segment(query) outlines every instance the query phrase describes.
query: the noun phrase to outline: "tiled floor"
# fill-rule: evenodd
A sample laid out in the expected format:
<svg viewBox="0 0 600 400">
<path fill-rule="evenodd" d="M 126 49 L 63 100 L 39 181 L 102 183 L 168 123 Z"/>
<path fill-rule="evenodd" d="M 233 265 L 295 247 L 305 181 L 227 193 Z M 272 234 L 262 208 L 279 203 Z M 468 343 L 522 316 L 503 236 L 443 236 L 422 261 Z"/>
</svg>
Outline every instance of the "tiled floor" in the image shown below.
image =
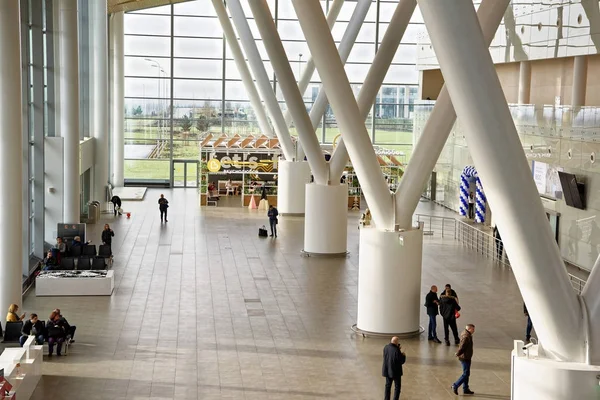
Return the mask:
<svg viewBox="0 0 600 400">
<path fill-rule="evenodd" d="M 357 337 L 350 330 L 356 316 L 358 241 L 357 212 L 349 217 L 349 257 L 340 259 L 305 258 L 301 256 L 303 219 L 295 217 L 281 218 L 279 239 L 258 239 L 257 228 L 265 222 L 264 215 L 241 208 L 198 208 L 196 190 L 163 190 L 170 202 L 169 222 L 161 225 L 156 204 L 160 190 L 149 190 L 144 202 L 125 202 L 124 209 L 133 213 L 130 219 L 105 216 L 117 234 L 114 241 L 116 288 L 112 297 L 36 298 L 32 291 L 24 301 L 24 310 L 45 316 L 55 307 L 60 307 L 70 322 L 78 327 L 76 340 L 67 357 L 45 359 L 44 376 L 32 399 L 312 399 L 329 398 L 352 399 L 380 399 L 383 395 L 383 380 L 380 376 L 382 347 L 388 340 Z M 425 295 L 430 285 L 451 282 L 459 294 L 463 308 L 460 325 L 471 322 L 477 325 L 471 385 L 482 399 L 510 399 L 510 352 L 513 338 L 523 337 L 525 325 L 520 294 L 511 272 L 462 249 L 454 241 L 426 238 L 422 290 Z M 453 356 L 456 348 L 433 344 L 423 336 L 401 341 L 408 357 L 403 380 L 402 399 L 452 399 L 449 384 L 459 376 L 461 368 Z M 100 224 L 90 230 L 90 237 L 98 242 Z M 423 326 L 426 317 L 422 308 Z"/>
</svg>

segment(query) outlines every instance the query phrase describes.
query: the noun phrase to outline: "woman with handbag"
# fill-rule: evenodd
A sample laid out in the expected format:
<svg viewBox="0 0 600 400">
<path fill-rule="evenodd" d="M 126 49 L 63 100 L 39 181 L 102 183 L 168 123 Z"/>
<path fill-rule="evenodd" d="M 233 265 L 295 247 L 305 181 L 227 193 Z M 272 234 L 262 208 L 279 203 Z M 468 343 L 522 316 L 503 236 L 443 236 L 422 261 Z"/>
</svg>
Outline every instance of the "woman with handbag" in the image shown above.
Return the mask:
<svg viewBox="0 0 600 400">
<path fill-rule="evenodd" d="M 455 340 L 455 344 L 459 345 L 460 341 L 458 333 L 456 318 L 461 315 L 457 312 L 461 309 L 451 291 L 451 289 L 446 289 L 445 294 L 440 295 L 440 313 L 443 319 L 444 325 L 444 334 L 445 344 L 450 347 L 449 336 L 449 328 L 451 329 Z"/>
<path fill-rule="evenodd" d="M 276 239 L 277 235 L 278 211 L 273 205 L 270 205 L 268 212 L 268 215 L 270 224 L 271 234 L 270 236 L 273 237 L 273 235 Z"/>
<path fill-rule="evenodd" d="M 54 347 L 55 343 L 57 347 L 57 356 L 61 356 L 62 345 L 65 339 L 66 333 L 62 324 L 61 325 L 60 316 L 55 310 L 50 315 L 48 320 L 46 324 L 46 329 L 48 341 L 49 352 L 49 356 L 52 356 Z"/>
</svg>

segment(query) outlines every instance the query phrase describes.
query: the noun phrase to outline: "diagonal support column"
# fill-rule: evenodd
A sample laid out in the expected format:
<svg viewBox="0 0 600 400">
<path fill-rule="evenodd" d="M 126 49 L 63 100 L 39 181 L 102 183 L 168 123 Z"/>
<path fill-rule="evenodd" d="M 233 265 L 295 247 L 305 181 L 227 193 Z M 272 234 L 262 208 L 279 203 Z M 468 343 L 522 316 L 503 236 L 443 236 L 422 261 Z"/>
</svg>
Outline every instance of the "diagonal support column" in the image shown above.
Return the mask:
<svg viewBox="0 0 600 400">
<path fill-rule="evenodd" d="M 589 360 L 592 365 L 600 365 L 600 280 L 600 256 L 599 256 L 586 283 L 586 284 L 582 293 L 582 297 L 587 307 L 587 312 L 589 319 L 589 327 L 590 349 Z"/>
<path fill-rule="evenodd" d="M 408 165 L 398 187 L 395 198 L 396 214 L 396 223 L 403 228 L 411 227 L 413 214 L 417 206 L 426 183 L 446 143 L 452 128 L 456 120 L 456 114 L 445 84 L 439 95 L 433 110 L 425 126 L 422 134 L 412 154 Z M 477 12 L 486 44 L 490 45 L 501 22 L 510 0 L 483 0 Z"/>
<path fill-rule="evenodd" d="M 318 1 L 314 0 L 293 0 L 293 4 L 325 89 L 344 136 L 349 153 L 362 185 L 368 203 L 377 227 L 382 230 L 393 229 L 394 222 L 391 196 L 380 170 L 373 147 L 353 94 L 342 63 L 337 53 L 335 44 L 329 31 Z"/>
<path fill-rule="evenodd" d="M 227 5 L 231 14 L 232 19 L 240 38 L 241 43 L 249 62 L 259 92 L 270 116 L 284 155 L 287 160 L 293 161 L 295 152 L 294 145 L 292 140 L 280 106 L 271 86 L 270 81 L 245 15 L 240 0 L 228 0 Z"/>
<path fill-rule="evenodd" d="M 363 124 L 372 108 L 379 90 L 387 73 L 408 25 L 416 7 L 416 0 L 401 0 L 398 4 L 373 61 L 357 97 L 358 106 Z M 343 138 L 339 142 L 330 161 L 330 177 L 340 177 L 348 161 L 348 153 Z"/>
<path fill-rule="evenodd" d="M 550 228 L 526 158 L 483 35 L 471 0 L 455 0 L 451 2 L 435 0 L 418 0 L 420 8 L 457 114 L 466 128 L 467 143 L 480 177 L 486 190 L 486 194 L 512 263 L 515 276 L 541 342 L 546 352 L 559 359 L 580 362 L 584 360 L 584 347 L 581 306 L 571 286 L 556 242 Z"/>
<path fill-rule="evenodd" d="M 302 96 L 296 83 L 295 78 L 275 25 L 266 0 L 252 0 L 249 4 L 273 67 L 276 74 L 288 108 L 292 115 L 303 148 L 305 152 L 316 183 L 321 185 L 325 185 L 329 182 L 327 165 L 307 112 Z"/>
<path fill-rule="evenodd" d="M 263 134 L 268 136 L 272 136 L 272 130 L 267 117 L 266 112 L 263 106 L 259 95 L 239 44 L 234 30 L 228 15 L 224 4 L 222 0 L 211 0 L 216 12 L 225 36 L 228 45 L 231 51 L 238 70 L 254 111 L 257 117 L 258 124 Z"/>
<path fill-rule="evenodd" d="M 298 85 L 301 95 L 304 96 L 315 70 L 315 65 L 312 56 L 308 60 L 305 67 L 302 72 Z M 332 30 L 336 22 L 345 0 L 334 0 L 327 15 L 327 22 L 330 30 Z M 292 123 L 292 116 L 289 109 L 285 111 L 284 117 L 288 126 Z M 352 23 L 352 18 L 347 29 L 348 32 Z"/>
</svg>

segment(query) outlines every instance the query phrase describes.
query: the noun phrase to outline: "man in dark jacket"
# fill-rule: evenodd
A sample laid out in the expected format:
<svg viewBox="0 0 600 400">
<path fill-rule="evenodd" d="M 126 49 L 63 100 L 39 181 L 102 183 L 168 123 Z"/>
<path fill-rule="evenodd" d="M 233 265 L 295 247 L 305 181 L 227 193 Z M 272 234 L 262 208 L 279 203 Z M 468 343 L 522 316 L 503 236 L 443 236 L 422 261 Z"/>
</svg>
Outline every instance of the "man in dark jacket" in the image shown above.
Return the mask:
<svg viewBox="0 0 600 400">
<path fill-rule="evenodd" d="M 495 225 L 493 230 L 493 234 L 495 241 L 496 249 L 496 253 L 498 260 L 502 261 L 503 251 L 503 244 L 498 227 Z"/>
<path fill-rule="evenodd" d="M 385 400 L 390 400 L 392 381 L 395 385 L 394 395 L 393 399 L 398 400 L 400 395 L 401 387 L 401 378 L 403 374 L 403 369 L 402 365 L 406 362 L 406 355 L 401 350 L 398 337 L 393 337 L 390 343 L 385 346 L 383 352 L 383 357 L 382 376 L 386 378 L 385 393 Z"/>
<path fill-rule="evenodd" d="M 277 236 L 278 213 L 277 207 L 276 209 L 273 205 L 272 205 L 269 206 L 268 215 L 271 232 L 271 237 L 275 236 L 275 239 Z"/>
<path fill-rule="evenodd" d="M 441 343 L 437 336 L 437 322 L 436 320 L 438 313 L 439 300 L 437 294 L 438 289 L 437 286 L 433 285 L 430 290 L 425 299 L 425 306 L 427 310 L 427 314 L 429 317 L 428 340 L 433 341 L 437 343 Z"/>
<path fill-rule="evenodd" d="M 457 303 L 458 303 L 458 297 L 456 292 L 453 288 L 452 290 L 451 284 L 446 284 L 444 289 L 443 294 L 445 294 L 447 290 L 450 290 L 450 296 L 454 297 Z"/>
<path fill-rule="evenodd" d="M 468 324 L 461 335 L 460 345 L 455 355 L 457 356 L 462 365 L 463 373 L 457 381 L 451 387 L 455 395 L 458 395 L 458 388 L 462 383 L 464 395 L 472 395 L 475 393 L 469 389 L 469 382 L 471 363 L 473 352 L 473 341 L 472 336 L 475 331 L 475 326 L 472 324 Z"/>
<path fill-rule="evenodd" d="M 167 217 L 167 210 L 169 206 L 169 204 L 168 200 L 164 197 L 164 194 L 161 194 L 159 199 L 158 201 L 161 219 L 161 223 L 162 222 L 164 218 L 164 222 L 168 222 Z"/>
<path fill-rule="evenodd" d="M 115 195 L 111 199 L 112 204 L 113 202 L 114 214 L 116 216 L 118 215 L 116 214 L 122 215 L 121 211 L 120 211 L 122 204 L 120 197 Z"/>
<path fill-rule="evenodd" d="M 456 320 L 456 312 L 460 311 L 460 307 L 455 299 L 455 297 L 451 295 L 451 289 L 446 289 L 446 293 L 440 296 L 440 313 L 443 319 L 444 325 L 445 343 L 448 347 L 450 345 L 449 338 L 449 328 L 451 328 L 455 340 L 455 344 L 459 345 L 459 340 L 457 327 Z"/>
<path fill-rule="evenodd" d="M 44 345 L 44 323 L 38 319 L 37 314 L 33 313 L 30 315 L 30 319 L 24 322 L 21 333 L 22 335 L 19 340 L 21 347 L 22 347 L 30 335 L 35 336 L 35 341 L 37 345 Z"/>
<path fill-rule="evenodd" d="M 524 311 L 524 315 L 527 317 L 526 336 L 526 343 L 529 343 L 531 338 L 531 332 L 533 327 L 532 322 L 530 317 L 526 306 L 524 302 L 523 307 Z"/>
</svg>

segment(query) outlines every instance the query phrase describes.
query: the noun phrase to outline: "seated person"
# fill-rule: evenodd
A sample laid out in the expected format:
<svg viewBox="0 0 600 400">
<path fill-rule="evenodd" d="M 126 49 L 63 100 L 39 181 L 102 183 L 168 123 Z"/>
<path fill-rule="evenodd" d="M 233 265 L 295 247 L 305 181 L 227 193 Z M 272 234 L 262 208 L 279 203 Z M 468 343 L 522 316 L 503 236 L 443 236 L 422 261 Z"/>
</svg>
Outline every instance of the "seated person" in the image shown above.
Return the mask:
<svg viewBox="0 0 600 400">
<path fill-rule="evenodd" d="M 67 248 L 66 244 L 62 239 L 61 237 L 57 237 L 56 240 L 55 248 L 60 252 L 61 256 L 64 256 L 66 252 Z"/>
<path fill-rule="evenodd" d="M 56 269 L 56 268 L 59 264 L 58 259 L 53 255 L 52 251 L 48 251 L 47 254 L 46 258 L 44 258 L 43 263 L 44 265 L 43 270 L 46 271 Z"/>
<path fill-rule="evenodd" d="M 19 308 L 17 304 L 12 304 L 9 306 L 8 313 L 6 319 L 7 322 L 17 322 L 22 321 L 25 317 L 25 313 L 23 313 L 20 317 L 17 313 L 19 309 Z"/>
<path fill-rule="evenodd" d="M 25 321 L 21 332 L 22 335 L 19 341 L 22 348 L 29 336 L 35 336 L 35 341 L 37 345 L 44 345 L 44 323 L 38 319 L 37 313 L 32 313 L 29 320 Z"/>
<path fill-rule="evenodd" d="M 86 245 L 90 243 L 92 242 L 90 241 L 88 241 L 84 243 L 81 242 L 81 237 L 79 236 L 75 236 L 72 243 L 71 247 L 76 247 Z"/>
<path fill-rule="evenodd" d="M 61 314 L 61 310 L 57 308 L 52 312 L 55 312 L 59 317 L 59 322 L 64 329 L 66 333 L 67 339 L 69 339 L 70 343 L 74 342 L 74 335 L 76 330 L 76 326 L 73 326 L 69 324 L 65 317 Z"/>
<path fill-rule="evenodd" d="M 219 200 L 219 194 L 216 186 L 214 182 L 211 182 L 208 187 L 208 196 L 209 198 Z"/>
<path fill-rule="evenodd" d="M 50 315 L 48 320 L 46 324 L 46 329 L 48 341 L 49 352 L 49 356 L 52 356 L 55 343 L 57 346 L 57 355 L 60 356 L 61 355 L 62 345 L 65 339 L 66 334 L 64 328 L 60 322 L 60 318 L 59 314 L 53 311 Z"/>
</svg>

